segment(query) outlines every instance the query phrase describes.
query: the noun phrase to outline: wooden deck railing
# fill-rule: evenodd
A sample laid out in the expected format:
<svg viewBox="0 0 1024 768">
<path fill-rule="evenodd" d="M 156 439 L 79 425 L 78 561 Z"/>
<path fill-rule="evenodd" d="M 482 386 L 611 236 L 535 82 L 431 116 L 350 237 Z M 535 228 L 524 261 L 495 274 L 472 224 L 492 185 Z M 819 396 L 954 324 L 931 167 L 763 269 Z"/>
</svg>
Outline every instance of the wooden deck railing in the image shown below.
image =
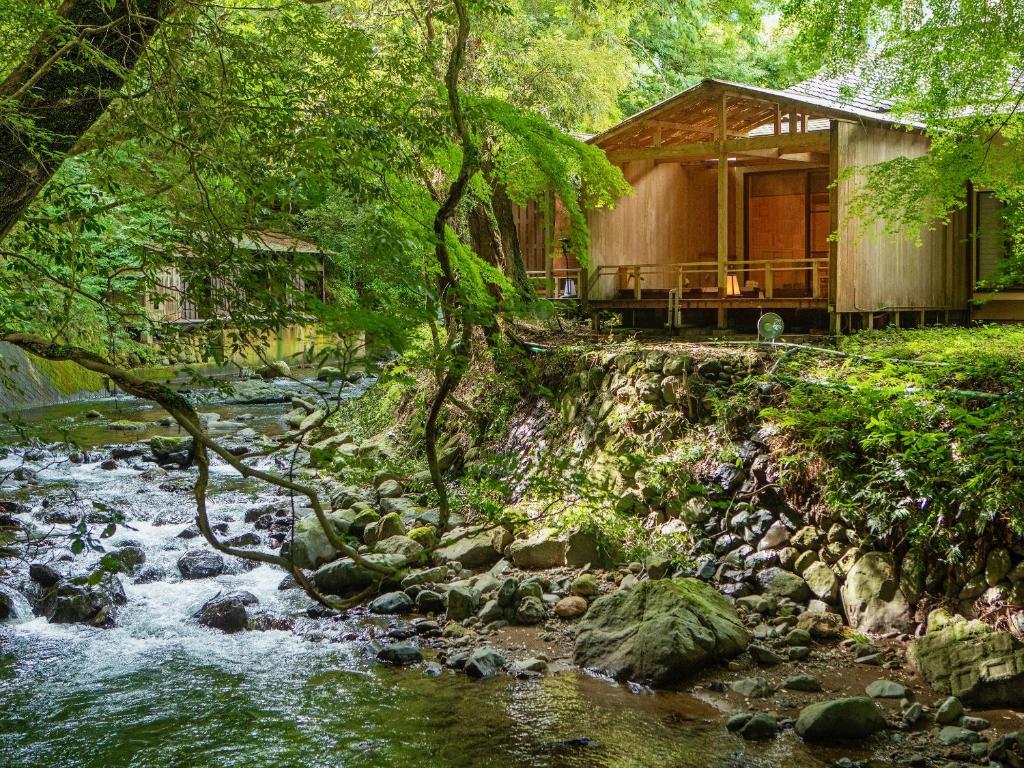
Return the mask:
<svg viewBox="0 0 1024 768">
<path fill-rule="evenodd" d="M 729 298 L 758 298 L 773 299 L 776 291 L 775 278 L 778 273 L 810 273 L 798 286 L 787 286 L 785 292 L 789 297 L 826 298 L 828 294 L 828 258 L 782 258 L 776 259 L 730 260 L 726 264 L 727 285 L 720 288 L 718 281 L 718 261 L 704 261 L 662 264 L 605 265 L 589 271 L 587 293 L 592 296 L 599 280 L 613 275 L 617 278 L 619 291 L 632 291 L 634 299 L 641 300 L 644 284 L 654 277 L 663 278 L 664 290 L 674 289 L 678 297 L 684 298 L 689 294 L 697 294 L 707 298 L 722 296 Z M 733 286 L 729 285 L 728 277 L 736 277 Z M 730 293 L 730 286 L 735 292 Z"/>
<path fill-rule="evenodd" d="M 586 270 L 579 268 L 554 268 L 549 271 L 541 270 L 527 270 L 527 277 L 531 281 L 538 296 L 545 298 L 560 299 L 579 298 L 583 295 L 586 288 Z"/>
</svg>

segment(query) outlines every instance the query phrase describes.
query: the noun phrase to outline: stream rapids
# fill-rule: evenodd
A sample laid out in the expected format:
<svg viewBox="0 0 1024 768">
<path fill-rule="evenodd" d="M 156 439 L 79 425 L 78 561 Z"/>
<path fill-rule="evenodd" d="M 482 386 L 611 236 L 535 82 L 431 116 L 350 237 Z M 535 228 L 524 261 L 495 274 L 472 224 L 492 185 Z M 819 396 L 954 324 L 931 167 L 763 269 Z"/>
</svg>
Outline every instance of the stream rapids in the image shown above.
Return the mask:
<svg viewBox="0 0 1024 768">
<path fill-rule="evenodd" d="M 423 768 L 501 766 L 643 768 L 689 766 L 733 768 L 826 766 L 790 732 L 769 745 L 747 744 L 722 728 L 725 715 L 695 694 L 638 692 L 576 671 L 522 681 L 507 677 L 479 682 L 448 672 L 432 678 L 418 669 L 396 669 L 376 664 L 363 639 L 366 628 L 335 621 L 328 634 L 304 613 L 311 603 L 299 590 L 278 590 L 284 574 L 269 565 L 246 570 L 236 561 L 219 577 L 183 581 L 175 564 L 185 550 L 206 545 L 177 535 L 194 520 L 193 469 L 173 473 L 170 484 L 146 480 L 136 458 L 102 470 L 110 445 L 139 442 L 157 434 L 176 434 L 175 428 L 159 424 L 165 413 L 139 400 L 123 397 L 25 410 L 1 430 L 0 498 L 32 506 L 21 515 L 39 526 L 40 512 L 56 498 L 121 510 L 126 522 L 104 546 L 130 542 L 143 548 L 151 581 L 122 576 L 128 603 L 119 608 L 114 628 L 49 623 L 19 602 L 17 615 L 0 624 L 0 766 L 7 768 L 100 768 L 349 766 Z M 216 593 L 242 589 L 255 594 L 264 609 L 294 619 L 293 630 L 246 631 L 230 635 L 198 625 L 192 614 Z M 243 479 L 223 463 L 213 464 L 209 502 L 211 519 L 238 533 L 246 510 L 280 498 L 270 487 Z M 268 435 L 285 431 L 284 405 L 206 406 L 202 408 Z M 84 573 L 100 556 L 95 552 L 55 565 Z M 13 481 L 10 474 L 18 466 L 30 467 L 38 476 L 35 485 Z M 122 419 L 143 422 L 144 429 L 128 433 L 108 428 Z M 44 442 L 45 450 L 25 448 L 29 434 Z M 89 451 L 86 463 L 70 462 L 73 450 Z M 0 581 L 23 579 L 15 564 Z"/>
</svg>

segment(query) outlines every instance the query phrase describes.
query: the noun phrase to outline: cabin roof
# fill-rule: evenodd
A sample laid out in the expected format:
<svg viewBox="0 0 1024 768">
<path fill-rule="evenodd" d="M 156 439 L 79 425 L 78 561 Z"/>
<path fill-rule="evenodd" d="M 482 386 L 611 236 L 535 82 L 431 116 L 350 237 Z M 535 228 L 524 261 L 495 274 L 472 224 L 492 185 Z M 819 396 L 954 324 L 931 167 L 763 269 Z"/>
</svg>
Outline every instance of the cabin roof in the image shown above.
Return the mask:
<svg viewBox="0 0 1024 768">
<path fill-rule="evenodd" d="M 235 246 L 243 249 L 264 252 L 290 252 L 316 254 L 323 252 L 319 247 L 307 241 L 277 232 L 259 231 L 241 235 L 234 239 Z"/>
<path fill-rule="evenodd" d="M 760 135 L 773 132 L 776 110 L 781 111 L 781 133 L 790 133 L 789 112 L 810 116 L 808 131 L 827 129 L 829 120 L 833 119 L 885 126 L 900 126 L 923 129 L 923 125 L 891 113 L 892 103 L 880 97 L 867 80 L 848 74 L 833 77 L 820 75 L 782 90 L 708 78 L 694 86 L 629 117 L 592 138 L 590 142 L 610 150 L 669 144 L 699 143 L 716 140 L 721 95 L 725 94 L 729 139 Z"/>
</svg>

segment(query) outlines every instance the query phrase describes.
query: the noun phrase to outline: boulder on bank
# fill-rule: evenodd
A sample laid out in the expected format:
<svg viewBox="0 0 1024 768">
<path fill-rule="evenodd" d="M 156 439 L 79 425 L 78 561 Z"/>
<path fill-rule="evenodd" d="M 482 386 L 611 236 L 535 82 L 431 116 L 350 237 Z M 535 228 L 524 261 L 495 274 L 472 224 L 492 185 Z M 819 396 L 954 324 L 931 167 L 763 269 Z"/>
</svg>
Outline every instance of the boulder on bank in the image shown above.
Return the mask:
<svg viewBox="0 0 1024 768">
<path fill-rule="evenodd" d="M 596 600 L 580 623 L 574 651 L 574 660 L 577 665 L 595 669 L 618 679 L 631 679 L 662 686 L 678 681 L 713 662 L 734 657 L 746 648 L 749 636 L 736 612 L 726 599 L 710 586 L 691 578 L 642 581 L 633 588 L 622 590 Z"/>
<path fill-rule="evenodd" d="M 557 530 L 547 528 L 536 532 L 527 538 L 514 541 L 509 546 L 506 553 L 516 567 L 526 570 L 545 569 L 561 566 L 565 563 L 566 542 L 559 540 Z"/>
<path fill-rule="evenodd" d="M 869 697 L 851 697 L 813 704 L 802 709 L 795 725 L 796 732 L 804 739 L 810 741 L 838 741 L 865 738 L 885 728 L 885 720 L 877 705 Z"/>
<path fill-rule="evenodd" d="M 382 574 L 362 567 L 349 557 L 326 564 L 316 570 L 311 577 L 312 584 L 321 592 L 332 595 L 347 596 L 363 590 L 381 579 Z M 370 563 L 393 569 L 398 568 L 406 559 L 399 555 L 377 554 L 367 554 L 363 559 Z M 392 577 L 385 578 L 382 586 L 397 586 L 404 574 L 398 572 Z"/>
<path fill-rule="evenodd" d="M 330 542 L 324 529 L 315 515 L 310 515 L 297 521 L 294 526 L 294 537 L 290 545 L 290 552 L 296 566 L 305 569 L 314 569 L 334 559 L 340 553 Z M 338 512 L 331 512 L 327 517 L 335 533 L 339 536 L 343 536 L 349 531 L 350 523 L 348 516 Z"/>
<path fill-rule="evenodd" d="M 980 621 L 970 621 L 958 616 L 950 616 L 944 611 L 935 611 L 929 617 L 927 633 L 909 646 L 907 653 L 908 662 L 936 689 L 975 706 L 998 707 L 1024 705 L 1024 645 L 1008 632 L 998 631 Z"/>
<path fill-rule="evenodd" d="M 386 554 L 397 554 L 412 560 L 417 559 L 422 553 L 425 547 L 408 536 L 402 535 L 395 535 L 378 541 L 374 547 L 375 552 Z"/>
<path fill-rule="evenodd" d="M 456 528 L 442 538 L 442 545 L 434 554 L 435 563 L 442 564 L 458 562 L 464 567 L 472 569 L 490 566 L 501 558 L 501 551 L 509 535 L 505 528 L 471 528 Z"/>
<path fill-rule="evenodd" d="M 202 624 L 229 634 L 246 629 L 248 622 L 247 606 L 258 604 L 258 599 L 252 594 L 246 591 L 235 591 L 225 594 L 219 594 L 204 604 L 193 616 Z"/>
<path fill-rule="evenodd" d="M 869 552 L 860 557 L 851 567 L 841 590 L 842 603 L 850 626 L 864 632 L 910 631 L 912 623 L 909 605 L 899 585 L 891 556 L 887 553 Z"/>
<path fill-rule="evenodd" d="M 756 578 L 764 594 L 779 598 L 786 598 L 798 602 L 806 602 L 810 595 L 810 590 L 803 578 L 780 567 L 769 567 L 757 573 Z"/>
</svg>

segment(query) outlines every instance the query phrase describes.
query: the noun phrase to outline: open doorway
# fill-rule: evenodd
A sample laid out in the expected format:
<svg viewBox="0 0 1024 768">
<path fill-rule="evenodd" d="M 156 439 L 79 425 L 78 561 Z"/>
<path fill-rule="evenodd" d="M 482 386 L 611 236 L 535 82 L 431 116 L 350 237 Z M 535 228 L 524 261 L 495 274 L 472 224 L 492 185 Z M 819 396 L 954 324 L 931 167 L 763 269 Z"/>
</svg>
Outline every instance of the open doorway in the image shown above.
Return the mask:
<svg viewBox="0 0 1024 768">
<path fill-rule="evenodd" d="M 816 261 L 827 260 L 830 225 L 828 181 L 828 171 L 824 169 L 800 170 L 748 173 L 744 178 L 745 231 L 744 235 L 747 266 L 744 277 L 746 288 L 756 288 L 767 295 L 777 297 L 799 297 L 816 295 L 814 281 L 821 271 L 813 267 Z"/>
</svg>

